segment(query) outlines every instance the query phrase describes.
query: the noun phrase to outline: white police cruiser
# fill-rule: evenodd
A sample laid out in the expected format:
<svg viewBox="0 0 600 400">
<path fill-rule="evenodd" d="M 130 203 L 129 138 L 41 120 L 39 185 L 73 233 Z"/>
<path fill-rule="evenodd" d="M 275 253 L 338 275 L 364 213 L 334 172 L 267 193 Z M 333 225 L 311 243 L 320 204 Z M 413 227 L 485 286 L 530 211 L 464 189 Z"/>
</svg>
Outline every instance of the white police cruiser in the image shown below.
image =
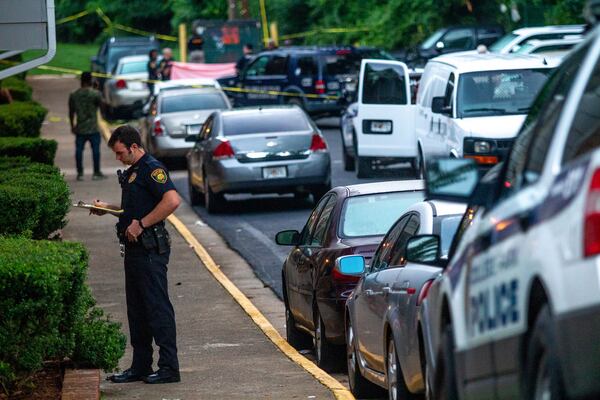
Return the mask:
<svg viewBox="0 0 600 400">
<path fill-rule="evenodd" d="M 429 198 L 472 202 L 459 230 L 449 264 L 430 289 L 421 311 L 426 356 L 429 397 L 455 399 L 515 399 L 600 398 L 600 27 L 596 27 L 550 78 L 535 102 L 507 159 L 496 177 L 478 182 L 477 169 L 472 160 L 460 159 L 438 160 L 429 164 L 427 171 Z"/>
</svg>

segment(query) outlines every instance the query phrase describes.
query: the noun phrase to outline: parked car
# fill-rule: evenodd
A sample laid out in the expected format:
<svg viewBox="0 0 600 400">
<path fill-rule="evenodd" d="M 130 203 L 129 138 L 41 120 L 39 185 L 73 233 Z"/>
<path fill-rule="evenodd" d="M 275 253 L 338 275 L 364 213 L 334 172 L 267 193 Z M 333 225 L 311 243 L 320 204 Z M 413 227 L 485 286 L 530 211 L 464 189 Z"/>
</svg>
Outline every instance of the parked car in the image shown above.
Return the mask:
<svg viewBox="0 0 600 400">
<path fill-rule="evenodd" d="M 193 134 L 195 138 L 208 116 L 216 110 L 227 110 L 232 108 L 225 94 L 220 90 L 212 88 L 182 88 L 161 91 L 151 102 L 149 106 L 149 111 L 140 121 L 140 128 L 147 151 L 157 157 L 184 157 L 193 145 L 185 139 Z"/>
<path fill-rule="evenodd" d="M 99 49 L 97 55 L 91 58 L 91 68 L 92 72 L 96 72 L 104 74 L 110 74 L 115 68 L 119 60 L 123 57 L 137 55 L 148 55 L 151 49 L 159 50 L 159 42 L 153 37 L 145 37 L 137 36 L 135 37 L 111 37 L 105 40 Z M 97 79 L 102 90 L 106 78 L 101 77 Z"/>
<path fill-rule="evenodd" d="M 459 239 L 440 280 L 431 286 L 422 311 L 427 311 L 428 328 L 427 363 L 431 362 L 435 372 L 430 380 L 434 395 L 450 399 L 469 398 L 476 393 L 478 398 L 524 398 L 529 399 L 596 398 L 600 396 L 600 286 L 597 273 L 600 257 L 600 117 L 598 110 L 600 87 L 600 27 L 596 27 L 566 58 L 541 91 L 496 179 L 477 182 L 477 171 L 471 160 L 436 160 L 428 170 L 428 191 L 434 198 L 468 202 L 479 209 L 469 217 L 469 226 Z"/>
<path fill-rule="evenodd" d="M 286 47 L 275 50 L 261 52 L 240 72 L 239 76 L 219 80 L 223 86 L 238 87 L 247 91 L 229 93 L 236 106 L 252 106 L 272 104 L 296 104 L 311 115 L 339 115 L 342 105 L 338 98 L 344 89 L 355 90 L 361 59 L 367 55 L 377 57 L 392 57 L 386 53 L 372 48 L 336 47 Z M 266 91 L 293 93 L 297 96 L 284 96 Z M 307 94 L 311 97 L 302 97 Z"/>
<path fill-rule="evenodd" d="M 495 53 L 506 54 L 514 52 L 518 50 L 519 46 L 531 40 L 550 40 L 563 39 L 584 34 L 585 30 L 585 25 L 557 25 L 553 26 L 531 27 L 519 28 L 507 34 L 489 46 L 489 51 Z"/>
<path fill-rule="evenodd" d="M 198 136 L 189 138 L 195 141 L 193 148 L 187 153 L 189 185 L 191 202 L 194 206 L 203 202 L 208 212 L 218 211 L 224 205 L 226 193 L 285 193 L 312 194 L 316 203 L 331 187 L 330 156 L 328 146 L 320 131 L 303 110 L 295 106 L 274 106 L 268 107 L 217 111 L 209 116 Z"/>
<path fill-rule="evenodd" d="M 516 54 L 533 54 L 549 59 L 556 59 L 561 60 L 574 46 L 583 41 L 583 37 L 548 40 L 537 40 L 539 39 L 530 40 L 523 44 L 517 46 L 519 47 L 512 52 Z"/>
<path fill-rule="evenodd" d="M 432 244 L 421 240 L 419 235 L 435 235 L 441 249 L 439 256 L 435 252 L 429 256 L 446 258 L 452 239 L 465 210 L 466 206 L 438 201 L 424 201 L 409 207 L 406 212 L 390 229 L 378 247 L 368 268 L 363 257 L 359 255 L 344 256 L 337 259 L 335 268 L 344 274 L 361 276 L 361 280 L 348 299 L 346 306 L 346 347 L 348 374 L 350 389 L 357 398 L 368 397 L 377 393 L 378 386 L 387 389 L 391 399 L 405 399 L 424 391 L 424 374 L 425 362 L 422 358 L 421 328 L 418 319 L 418 311 L 430 285 L 441 270 L 439 265 L 415 264 L 407 262 L 407 255 L 412 252 L 426 252 Z"/>
<path fill-rule="evenodd" d="M 148 79 L 147 64 L 149 59 L 147 55 L 140 55 L 138 56 L 127 56 L 120 59 L 112 72 L 113 77 L 107 80 L 103 88 L 103 94 L 104 108 L 105 112 L 108 117 L 123 117 L 127 118 L 132 117 L 136 110 L 140 110 L 150 95 L 148 87 L 145 81 Z"/>
<path fill-rule="evenodd" d="M 336 187 L 324 196 L 314 209 L 302 231 L 284 231 L 277 234 L 276 244 L 293 246 L 282 267 L 282 282 L 286 316 L 287 341 L 298 349 L 308 348 L 312 336 L 317 362 L 320 367 L 332 370 L 344 363 L 343 348 L 345 341 L 344 313 L 346 300 L 356 285 L 358 277 L 343 274 L 333 268 L 337 257 L 352 254 L 364 255 L 367 263 L 384 235 L 400 215 L 411 205 L 423 200 L 423 181 L 397 181 Z"/>
<path fill-rule="evenodd" d="M 477 161 L 482 167 L 487 168 L 504 159 L 518 131 L 530 110 L 533 101 L 556 64 L 535 56 L 527 55 L 481 54 L 470 52 L 445 55 L 431 60 L 427 65 L 422 76 L 417 96 L 416 129 L 418 147 L 417 162 L 419 176 L 423 176 L 428 161 L 441 157 L 470 157 Z"/>
</svg>

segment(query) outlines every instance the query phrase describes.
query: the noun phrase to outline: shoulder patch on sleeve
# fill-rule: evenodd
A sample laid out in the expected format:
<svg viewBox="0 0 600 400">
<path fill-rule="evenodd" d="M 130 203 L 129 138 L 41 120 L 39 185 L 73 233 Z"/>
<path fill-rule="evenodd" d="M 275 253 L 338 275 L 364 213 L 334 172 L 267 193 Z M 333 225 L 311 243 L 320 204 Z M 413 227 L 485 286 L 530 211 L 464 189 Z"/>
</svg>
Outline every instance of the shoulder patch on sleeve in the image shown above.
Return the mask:
<svg viewBox="0 0 600 400">
<path fill-rule="evenodd" d="M 167 182 L 167 174 L 164 169 L 161 168 L 157 168 L 152 171 L 151 175 L 152 179 L 161 184 L 163 184 Z"/>
</svg>

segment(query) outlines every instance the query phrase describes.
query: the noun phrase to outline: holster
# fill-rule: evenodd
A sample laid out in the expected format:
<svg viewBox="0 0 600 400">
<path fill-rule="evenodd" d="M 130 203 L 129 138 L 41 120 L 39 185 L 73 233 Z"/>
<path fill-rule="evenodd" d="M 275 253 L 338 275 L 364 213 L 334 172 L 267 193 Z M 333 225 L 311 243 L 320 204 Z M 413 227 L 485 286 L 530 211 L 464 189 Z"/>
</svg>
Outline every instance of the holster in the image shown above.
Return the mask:
<svg viewBox="0 0 600 400">
<path fill-rule="evenodd" d="M 142 234 L 140 236 L 140 240 L 143 247 L 148 250 L 155 249 L 158 254 L 163 254 L 169 251 L 171 243 L 170 237 L 164 223 L 159 223 L 143 230 Z"/>
</svg>

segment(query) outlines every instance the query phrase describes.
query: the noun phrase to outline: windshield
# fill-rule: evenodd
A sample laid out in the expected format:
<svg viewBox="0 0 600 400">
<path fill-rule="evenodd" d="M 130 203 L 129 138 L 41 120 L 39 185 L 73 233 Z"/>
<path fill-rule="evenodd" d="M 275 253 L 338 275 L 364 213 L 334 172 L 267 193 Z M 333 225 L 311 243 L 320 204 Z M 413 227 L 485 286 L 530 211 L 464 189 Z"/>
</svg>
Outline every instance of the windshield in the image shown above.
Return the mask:
<svg viewBox="0 0 600 400">
<path fill-rule="evenodd" d="M 444 29 L 440 29 L 434 33 L 427 39 L 422 43 L 420 47 L 423 49 L 427 49 L 432 47 L 436 42 L 438 42 L 443 35 L 445 31 Z"/>
<path fill-rule="evenodd" d="M 498 40 L 491 45 L 488 49 L 491 52 L 496 53 L 500 52 L 516 38 L 518 37 L 518 35 L 511 33 L 509 33 Z"/>
<path fill-rule="evenodd" d="M 405 212 L 408 207 L 424 199 L 424 191 L 411 191 L 409 192 L 402 192 L 382 193 L 352 197 L 346 200 L 343 209 L 341 221 L 340 233 L 342 237 L 359 237 L 380 235 L 384 235 L 401 215 Z"/>
<path fill-rule="evenodd" d="M 546 81 L 552 69 L 540 69 L 506 70 L 473 72 L 460 75 L 457 98 L 457 110 L 459 118 L 465 118 L 486 116 L 527 114 L 532 103 L 539 91 Z"/>
<path fill-rule="evenodd" d="M 441 251 L 440 258 L 447 258 L 451 244 L 456 233 L 459 225 L 462 219 L 462 215 L 451 215 L 442 217 L 440 225 Z"/>
<path fill-rule="evenodd" d="M 164 97 L 161 106 L 161 113 L 171 113 L 188 111 L 199 110 L 224 109 L 228 108 L 223 96 L 217 93 L 207 93 L 203 94 L 194 94 Z"/>
<path fill-rule="evenodd" d="M 225 136 L 260 133 L 288 132 L 293 131 L 306 131 L 311 129 L 309 124 L 305 117 L 299 112 L 279 113 L 269 113 L 264 111 L 251 114 L 244 113 L 225 115 L 223 118 L 223 131 Z"/>
<path fill-rule="evenodd" d="M 136 55 L 147 55 L 152 48 L 145 46 L 134 46 L 128 47 L 122 46 L 120 47 L 113 47 L 109 49 L 108 56 L 108 63 L 109 71 L 112 71 L 119 61 L 122 57 Z"/>
<path fill-rule="evenodd" d="M 120 74 L 129 74 L 147 72 L 147 65 L 148 61 L 137 61 L 135 62 L 130 62 L 122 64 L 121 63 L 120 70 L 117 72 Z"/>
</svg>

